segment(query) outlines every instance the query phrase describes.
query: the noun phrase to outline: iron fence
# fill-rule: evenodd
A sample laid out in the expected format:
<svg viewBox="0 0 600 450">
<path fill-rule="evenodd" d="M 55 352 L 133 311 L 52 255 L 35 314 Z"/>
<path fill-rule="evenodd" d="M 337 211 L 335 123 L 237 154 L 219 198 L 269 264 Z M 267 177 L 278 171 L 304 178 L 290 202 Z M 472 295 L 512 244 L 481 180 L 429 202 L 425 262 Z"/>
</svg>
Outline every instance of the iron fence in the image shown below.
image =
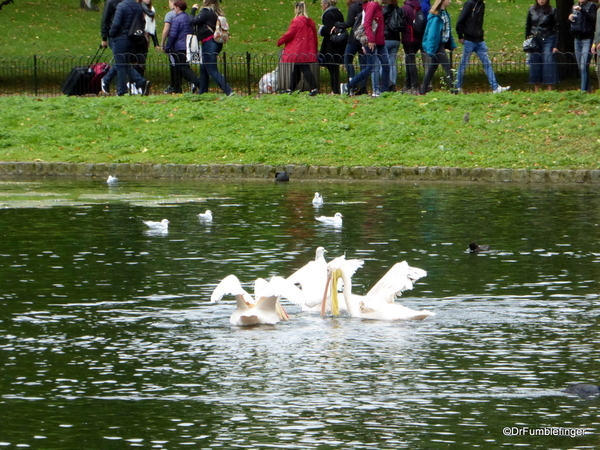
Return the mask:
<svg viewBox="0 0 600 450">
<path fill-rule="evenodd" d="M 18 95 L 51 96 L 61 95 L 61 87 L 72 68 L 79 66 L 89 66 L 91 57 L 58 56 L 58 57 L 35 55 L 31 57 L 13 58 L 0 58 L 0 95 Z M 267 54 L 233 53 L 221 52 L 218 61 L 219 69 L 235 92 L 241 95 L 259 95 L 259 82 L 262 76 L 273 71 L 280 65 L 278 53 Z M 499 84 L 522 89 L 531 89 L 527 82 L 528 66 L 528 54 L 489 53 Z M 163 93 L 169 84 L 170 78 L 168 55 L 157 53 L 148 55 L 145 67 L 145 77 L 152 81 L 152 94 Z M 578 72 L 573 54 L 557 54 L 556 58 L 560 73 L 558 90 L 579 89 Z M 472 55 L 463 83 L 463 90 L 467 92 L 489 92 L 490 88 L 481 65 L 476 55 Z M 313 69 L 321 93 L 331 93 L 328 69 L 314 64 Z M 397 54 L 398 87 L 402 87 L 406 74 L 404 63 L 404 53 Z M 453 70 L 457 70 L 462 54 L 457 52 L 452 53 Z M 107 51 L 100 61 L 109 64 L 113 62 Z M 342 82 L 348 79 L 344 67 L 340 65 Z M 590 69 L 593 84 L 597 82 L 596 70 Z M 424 66 L 418 63 L 419 76 L 422 81 Z M 210 92 L 219 92 L 218 87 L 211 82 Z M 441 72 L 436 76 L 434 89 L 441 78 Z M 198 66 L 193 64 L 193 71 L 199 72 Z"/>
</svg>

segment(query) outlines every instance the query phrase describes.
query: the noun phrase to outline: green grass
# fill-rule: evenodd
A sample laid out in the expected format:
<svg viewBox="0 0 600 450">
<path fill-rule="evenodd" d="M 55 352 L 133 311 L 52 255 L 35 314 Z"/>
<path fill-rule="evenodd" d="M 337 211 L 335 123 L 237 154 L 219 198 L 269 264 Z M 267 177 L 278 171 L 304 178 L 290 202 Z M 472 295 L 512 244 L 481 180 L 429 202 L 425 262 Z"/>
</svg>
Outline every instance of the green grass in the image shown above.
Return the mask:
<svg viewBox="0 0 600 450">
<path fill-rule="evenodd" d="M 302 94 L 250 97 L 225 97 L 216 95 L 86 98 L 57 97 L 51 98 L 8 97 L 0 100 L 3 113 L 0 123 L 0 161 L 50 161 L 103 163 L 252 164 L 300 164 L 346 166 L 365 165 L 382 165 L 565 169 L 600 169 L 600 141 L 597 137 L 600 98 L 575 92 L 538 94 L 514 92 L 509 94 L 474 94 L 457 97 L 446 93 L 434 93 L 422 98 L 389 93 L 379 98 L 324 96 L 312 97 Z M 471 113 L 469 123 L 462 121 L 465 112 Z"/>
<path fill-rule="evenodd" d="M 78 0 L 15 0 L 14 4 L 6 5 L 0 12 L 0 57 L 13 57 L 39 55 L 51 56 L 74 55 L 79 56 L 93 54 L 100 42 L 100 29 L 101 13 L 80 10 Z M 277 40 L 286 30 L 293 16 L 293 0 L 223 0 L 223 5 L 231 27 L 232 38 L 225 48 L 226 52 L 274 53 L 278 51 Z M 521 52 L 527 8 L 533 2 L 529 0 L 501 1 L 488 0 L 486 8 L 486 40 L 491 52 Z M 162 20 L 168 10 L 167 0 L 155 1 L 158 17 L 157 22 L 159 33 L 162 29 Z M 319 25 L 321 15 L 320 2 L 313 3 L 309 0 L 309 14 Z M 463 2 L 452 2 L 449 10 L 455 24 Z M 343 0 L 338 4 L 345 16 L 348 11 Z"/>
</svg>

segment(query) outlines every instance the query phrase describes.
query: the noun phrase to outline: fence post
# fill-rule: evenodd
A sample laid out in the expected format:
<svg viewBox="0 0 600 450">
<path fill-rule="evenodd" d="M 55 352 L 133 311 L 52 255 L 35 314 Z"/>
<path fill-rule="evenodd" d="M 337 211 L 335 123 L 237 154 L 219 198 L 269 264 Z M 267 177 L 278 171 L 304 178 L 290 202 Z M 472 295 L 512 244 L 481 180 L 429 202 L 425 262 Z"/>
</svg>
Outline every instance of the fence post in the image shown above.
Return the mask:
<svg viewBox="0 0 600 450">
<path fill-rule="evenodd" d="M 247 84 L 248 94 L 250 97 L 251 93 L 251 56 L 249 52 L 246 52 L 246 57 L 247 77 Z"/>
<path fill-rule="evenodd" d="M 33 56 L 34 62 L 34 94 L 37 98 L 38 94 L 38 85 L 37 66 L 37 55 L 34 54 Z"/>
</svg>

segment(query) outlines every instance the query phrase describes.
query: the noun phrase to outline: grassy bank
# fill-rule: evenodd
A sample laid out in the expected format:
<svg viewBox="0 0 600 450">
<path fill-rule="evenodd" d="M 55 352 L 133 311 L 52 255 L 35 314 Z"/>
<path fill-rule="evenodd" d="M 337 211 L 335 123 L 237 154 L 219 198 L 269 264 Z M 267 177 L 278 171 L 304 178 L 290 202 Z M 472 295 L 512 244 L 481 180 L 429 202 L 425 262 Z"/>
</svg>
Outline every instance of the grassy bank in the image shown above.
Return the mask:
<svg viewBox="0 0 600 450">
<path fill-rule="evenodd" d="M 421 97 L 386 94 L 380 98 L 327 96 L 309 97 L 305 94 L 264 96 L 260 98 L 207 95 L 96 98 L 47 98 L 9 97 L 0 99 L 0 161 L 35 161 L 204 164 L 211 163 L 252 164 L 378 165 L 569 169 L 600 169 L 600 141 L 594 132 L 600 107 L 600 97 L 571 92 L 550 92 L 539 94 L 513 92 L 505 94 L 477 94 L 454 96 L 444 93 L 434 93 Z M 470 120 L 465 123 L 464 116 L 468 111 Z"/>
</svg>

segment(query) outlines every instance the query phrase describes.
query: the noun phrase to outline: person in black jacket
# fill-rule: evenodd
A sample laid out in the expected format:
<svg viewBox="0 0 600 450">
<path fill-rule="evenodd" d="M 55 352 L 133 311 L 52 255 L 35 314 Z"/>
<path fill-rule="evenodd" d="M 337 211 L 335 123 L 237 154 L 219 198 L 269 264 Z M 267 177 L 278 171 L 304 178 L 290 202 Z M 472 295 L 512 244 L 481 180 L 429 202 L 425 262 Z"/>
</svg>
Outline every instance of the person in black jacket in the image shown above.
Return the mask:
<svg viewBox="0 0 600 450">
<path fill-rule="evenodd" d="M 336 22 L 343 22 L 344 18 L 342 13 L 336 6 L 338 0 L 321 0 L 321 5 L 323 10 L 322 21 L 323 25 L 320 28 L 319 33 L 323 38 L 320 50 L 321 57 L 323 61 L 322 64 L 329 71 L 332 94 L 340 94 L 340 66 L 343 62 L 343 54 L 346 46 L 346 42 L 333 42 L 330 37 L 336 34 L 337 30 L 335 26 Z"/>
<path fill-rule="evenodd" d="M 134 84 L 142 95 L 148 95 L 150 86 L 150 82 L 141 76 L 138 72 L 133 69 L 129 63 L 129 57 L 134 47 L 134 42 L 128 35 L 130 28 L 135 16 L 142 13 L 142 9 L 139 3 L 134 0 L 123 0 L 118 4 L 110 30 L 109 35 L 113 40 L 113 51 L 115 58 L 115 64 L 117 72 L 117 95 L 121 96 L 127 93 L 127 80 Z"/>
<path fill-rule="evenodd" d="M 459 43 L 463 44 L 463 53 L 457 76 L 456 85 L 458 92 L 462 92 L 462 83 L 465 71 L 473 52 L 475 52 L 482 64 L 485 73 L 491 86 L 493 93 L 501 93 L 510 89 L 510 86 L 506 87 L 500 86 L 497 81 L 488 54 L 488 49 L 484 39 L 483 25 L 485 9 L 485 4 L 483 0 L 468 0 L 464 5 L 457 21 L 456 28 Z"/>
<path fill-rule="evenodd" d="M 101 47 L 103 48 L 110 47 L 113 51 L 113 40 L 109 38 L 109 34 L 113 21 L 117 6 L 122 0 L 106 0 L 101 21 Z M 117 74 L 116 67 L 113 65 L 101 80 L 101 92 L 104 94 L 109 94 L 109 86 L 111 81 Z"/>
<path fill-rule="evenodd" d="M 362 51 L 362 46 L 358 40 L 354 37 L 354 27 L 357 17 L 362 14 L 363 6 L 363 0 L 347 0 L 348 10 L 346 21 L 339 22 L 335 24 L 336 28 L 343 29 L 353 28 L 350 32 L 344 53 L 343 62 L 349 79 L 352 79 L 356 74 L 354 66 L 354 55 L 359 54 L 359 63 L 361 71 L 366 67 L 366 59 Z M 367 92 L 366 87 L 366 79 L 365 81 L 357 93 L 364 94 Z"/>
<path fill-rule="evenodd" d="M 552 90 L 554 85 L 558 84 L 558 73 L 554 53 L 558 53 L 559 20 L 556 8 L 551 7 L 550 0 L 535 0 L 535 4 L 529 8 L 526 22 L 525 37 L 534 36 L 539 44 L 541 51 L 530 54 L 529 59 L 529 83 L 534 85 L 535 92 L 539 92 L 542 84 L 546 85 L 547 90 Z"/>
<path fill-rule="evenodd" d="M 571 23 L 571 31 L 574 37 L 574 42 L 575 54 L 581 78 L 580 90 L 583 92 L 589 92 L 591 88 L 589 73 L 589 67 L 591 60 L 591 49 L 596 27 L 597 7 L 596 3 L 586 0 L 580 0 L 578 4 L 573 6 L 572 12 L 568 18 Z"/>
</svg>

